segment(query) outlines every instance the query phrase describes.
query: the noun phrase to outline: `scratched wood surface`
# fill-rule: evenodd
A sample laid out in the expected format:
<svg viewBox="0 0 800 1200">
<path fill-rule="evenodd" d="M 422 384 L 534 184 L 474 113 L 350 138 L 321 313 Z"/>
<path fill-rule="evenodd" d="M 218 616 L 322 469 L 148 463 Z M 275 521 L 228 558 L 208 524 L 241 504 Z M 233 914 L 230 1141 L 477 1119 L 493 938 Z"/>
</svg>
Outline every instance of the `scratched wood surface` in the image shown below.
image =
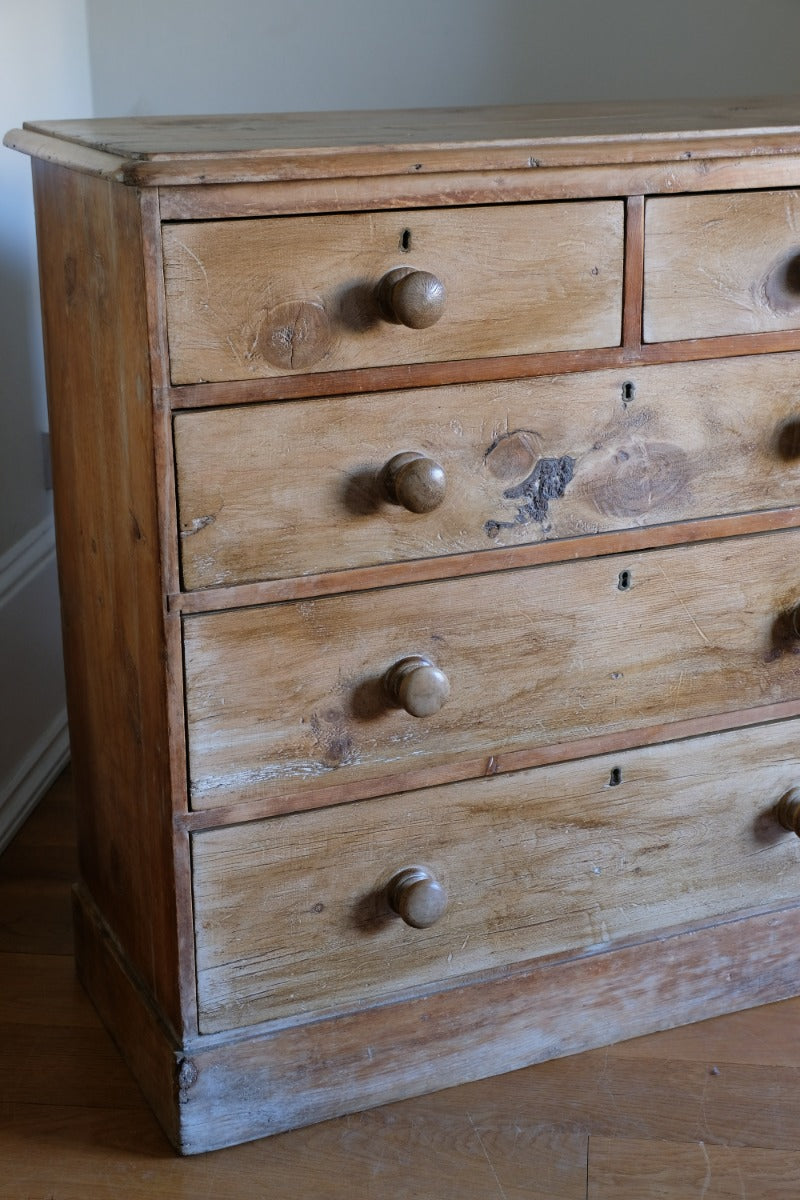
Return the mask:
<svg viewBox="0 0 800 1200">
<path fill-rule="evenodd" d="M 790 190 L 768 192 L 653 198 L 645 203 L 644 340 L 650 342 L 800 328 L 800 193 Z"/>
<path fill-rule="evenodd" d="M 554 104 L 429 110 L 159 117 L 27 122 L 23 130 L 11 130 L 6 143 L 27 153 L 57 159 L 80 170 L 104 174 L 134 185 L 178 184 L 211 186 L 215 183 L 333 178 L 345 182 L 365 173 L 390 175 L 414 179 L 438 172 L 515 171 L 536 177 L 539 168 L 600 163 L 670 163 L 671 169 L 697 168 L 694 160 L 787 154 L 800 146 L 797 98 L 739 98 L 592 104 Z M 707 176 L 706 161 L 698 169 Z"/>
<path fill-rule="evenodd" d="M 323 213 L 422 208 L 449 203 L 463 205 L 552 201 L 642 195 L 709 192 L 753 188 L 797 188 L 800 183 L 800 165 L 793 154 L 780 154 L 776 142 L 756 137 L 755 143 L 733 143 L 704 143 L 705 159 L 668 156 L 668 160 L 637 161 L 636 149 L 624 165 L 555 166 L 548 171 L 492 170 L 478 169 L 464 173 L 427 173 L 406 171 L 400 175 L 378 173 L 373 177 L 309 178 L 264 182 L 241 182 L 253 173 L 236 171 L 237 180 L 231 179 L 231 164 L 217 174 L 227 181 L 197 185 L 192 177 L 197 164 L 166 164 L 174 186 L 160 190 L 162 216 L 166 220 L 200 220 L 295 214 L 298 210 Z M 66 144 L 28 134 L 36 140 L 29 153 L 60 154 Z M 121 176 L 128 181 L 132 175 L 160 173 L 161 165 L 135 164 Z"/>
<path fill-rule="evenodd" d="M 655 930 L 706 923 L 725 914 L 780 906 L 795 900 L 800 863 L 800 842 L 777 825 L 771 810 L 798 779 L 796 751 L 799 721 L 752 729 L 745 738 L 735 732 L 481 780 L 198 834 L 193 849 L 200 1028 L 205 1033 L 300 1013 L 322 1002 L 325 1007 L 398 997 L 404 991 L 534 959 L 645 938 Z M 448 893 L 447 910 L 427 929 L 410 928 L 390 911 L 386 898 L 389 881 L 404 868 L 422 863 Z"/>
<path fill-rule="evenodd" d="M 759 131 L 728 128 L 713 144 L 696 121 L 687 140 L 650 125 L 633 139 L 622 110 L 569 143 L 550 125 L 545 172 L 527 133 L 513 145 L 464 141 L 471 116 L 449 124 L 457 144 L 429 141 L 420 155 L 404 136 L 373 146 L 321 139 L 310 117 L 302 145 L 186 146 L 151 142 L 143 157 L 112 140 L 153 136 L 147 121 L 109 128 L 30 131 L 12 143 L 35 154 L 51 393 L 63 415 L 54 436 L 76 774 L 80 779 L 83 873 L 113 932 L 96 920 L 90 949 L 84 908 L 82 973 L 168 1130 L 180 1122 L 190 1152 L 386 1099 L 434 1086 L 512 1067 L 662 1024 L 790 994 L 800 911 L 791 901 L 793 841 L 738 845 L 758 911 L 614 947 L 608 955 L 574 955 L 477 980 L 472 990 L 450 988 L 301 1025 L 292 1019 L 268 1036 L 168 1040 L 167 1025 L 192 1027 L 194 992 L 187 822 L 171 818 L 185 796 L 178 626 L 185 625 L 191 667 L 197 843 L 213 825 L 266 815 L 257 805 L 300 806 L 296 797 L 347 800 L 397 791 L 388 773 L 418 769 L 422 787 L 497 770 L 493 750 L 554 756 L 626 746 L 797 714 L 797 531 L 742 539 L 744 524 L 730 543 L 632 554 L 632 529 L 616 534 L 615 558 L 465 579 L 368 591 L 407 564 L 365 567 L 355 594 L 204 617 L 162 611 L 163 594 L 178 591 L 175 535 L 168 408 L 387 390 L 608 367 L 798 348 L 797 329 L 779 324 L 684 343 L 639 345 L 644 197 L 655 191 L 798 187 L 797 128 L 760 108 Z M 0 1024 L 2 1115 L 21 1136 L 0 1162 L 0 1183 L 12 1196 L 67 1186 L 84 1196 L 112 1181 L 125 1194 L 149 1144 L 124 1072 L 87 1072 L 86 1063 L 117 1062 L 87 1010 L 48 1025 L 45 998 L 75 1000 L 63 970 L 25 950 L 24 931 L 44 904 L 40 945 L 58 946 L 61 928 L 49 905 L 63 883 L 25 904 L 25 837 L 9 850 L 12 885 L 0 930 L 6 970 Z M 570 1151 L 549 1179 L 542 1155 L 515 1160 L 520 1120 L 488 1113 L 490 1091 L 469 1093 L 468 1154 L 448 1168 L 448 1149 L 466 1128 L 442 1095 L 424 1106 L 435 1118 L 421 1144 L 411 1116 L 411 1144 L 437 1147 L 431 1170 L 458 1184 L 458 1195 L 586 1189 L 593 1137 L 647 1138 L 641 1118 L 653 1080 L 636 1074 L 635 1054 L 608 1054 L 518 1076 L 513 1096 L 538 1118 L 536 1137 L 557 1127 Z M 703 1122 L 685 1101 L 662 1110 L 663 1087 L 650 1105 L 671 1141 L 703 1141 L 715 1111 L 720 1142 L 735 1146 L 738 1124 L 771 1131 L 770 1150 L 796 1149 L 795 1129 L 777 1119 L 764 1084 L 797 1076 L 795 1063 L 757 1067 L 724 1059 L 691 1074 Z M 441 717 L 412 731 L 404 713 L 386 711 L 382 674 L 401 652 L 442 656 L 455 690 Z M 376 318 L 375 285 L 388 266 L 407 265 L 440 274 L 449 294 L 441 322 L 413 333 Z M 121 1114 L 137 1160 L 110 1167 L 62 1161 L 57 1177 L 42 1179 L 76 1109 L 94 1114 L 82 1145 L 96 1140 L 96 1114 Z M 659 807 L 668 849 L 638 829 L 625 844 L 640 863 L 646 849 L 682 865 L 652 898 L 670 906 L 673 882 L 690 884 L 672 905 L 679 919 L 707 886 L 685 847 L 671 858 L 676 810 Z M 347 1180 L 348 1194 L 447 1194 L 434 1177 L 402 1185 L 376 1170 L 372 1145 L 401 1108 L 367 1117 L 363 1176 Z M 774 310 L 790 306 L 794 272 L 783 242 L 778 265 L 737 286 Z M 166 213 L 182 243 L 164 278 L 156 223 Z M 316 1181 L 298 1170 L 304 1196 L 340 1186 L 343 1177 L 327 1159 Z M 196 183 L 182 200 L 112 184 Z M 579 1007 L 588 990 L 592 1016 L 565 1030 L 563 996 Z M 657 1073 L 665 1088 L 682 1077 L 674 1045 Z M 274 1176 L 265 1160 L 252 1159 L 251 1194 Z M 625 906 L 625 883 L 612 880 L 607 912 Z M 622 1152 L 605 1167 L 612 1189 L 627 1169 Z M 558 879 L 566 852 L 542 836 Z M 743 1066 L 760 1089 L 743 1108 Z M 483 902 L 498 923 L 500 898 L 486 885 Z M 115 934 L 124 942 L 131 976 L 120 971 Z M 706 857 L 719 863 L 727 841 L 719 833 Z M 183 1192 L 214 1170 L 170 1181 Z M 175 373 L 166 378 L 168 316 Z M 704 847 L 701 816 L 684 822 Z M 51 1146 L 31 1143 L 44 1118 Z M 234 139 L 244 132 L 234 119 L 220 124 Z M 737 875 L 727 905 L 743 904 Z M 759 239 L 758 220 L 749 222 L 744 243 Z M 634 195 L 625 232 L 621 197 Z M 177 125 L 154 123 L 170 142 Z M 269 921 L 269 902 L 252 919 Z"/>
<path fill-rule="evenodd" d="M 723 134 L 722 143 L 750 128 L 752 140 L 782 131 L 800 136 L 800 115 L 796 98 L 742 97 L 718 99 L 590 103 L 555 103 L 531 105 L 346 112 L 161 116 L 25 122 L 27 129 L 42 131 L 103 152 L 145 159 L 201 156 L 207 159 L 246 152 L 254 158 L 298 154 L 308 150 L 366 148 L 377 154 L 393 145 L 414 145 L 420 142 L 456 149 L 479 146 L 485 154 L 510 149 L 508 141 L 520 147 L 530 138 L 569 139 L 577 155 L 590 141 L 594 154 L 605 139 L 661 143 L 655 151 L 663 154 L 680 130 L 685 135 L 701 132 Z"/>
<path fill-rule="evenodd" d="M 613 1139 L 599 1137 L 592 1139 L 590 1149 L 588 1200 L 641 1200 L 645 1197 L 683 1196 L 690 1197 L 699 1196 L 711 1200 L 796 1200 L 800 1183 L 800 1153 L 748 1147 L 708 1145 L 705 1140 L 679 1145 L 663 1143 L 654 1155 L 652 1143 L 641 1139 Z"/>
<path fill-rule="evenodd" d="M 800 481 L 800 416 L 797 403 L 797 354 L 606 371 L 488 384 L 179 413 L 174 422 L 184 587 L 195 589 L 458 553 L 729 513 L 755 511 L 795 503 Z M 423 454 L 444 468 L 445 498 L 436 510 L 420 515 L 390 501 L 380 477 L 387 461 L 403 450 Z"/>
<path fill-rule="evenodd" d="M 575 203 L 281 218 L 270 220 L 166 224 L 162 230 L 172 382 L 180 384 L 396 364 L 617 345 L 621 335 L 623 205 L 619 200 Z M 434 274 L 446 290 L 444 314 L 429 328 L 407 328 L 382 317 L 376 292 L 387 272 L 403 267 Z"/>
<path fill-rule="evenodd" d="M 383 778 L 412 765 L 429 767 L 511 750 L 551 746 L 585 737 L 798 698 L 798 644 L 787 615 L 798 602 L 797 561 L 799 531 L 791 530 L 760 536 L 562 564 L 456 580 L 185 618 L 186 680 L 191 792 L 197 809 L 272 795 L 290 797 L 314 787 Z M 394 663 L 409 655 L 427 655 L 450 679 L 451 697 L 437 713 L 423 718 L 411 716 L 388 700 L 383 679 Z"/>
<path fill-rule="evenodd" d="M 70 779 L 64 775 L 0 860 L 0 1199 L 13 1200 L 175 1200 L 186 1195 L 198 1200 L 251 1200 L 269 1179 L 270 1193 L 286 1200 L 347 1200 L 351 1197 L 462 1200 L 740 1200 L 794 1200 L 800 1190 L 800 1156 L 796 1148 L 797 1075 L 800 1068 L 800 1001 L 792 1000 L 566 1059 L 195 1158 L 176 1158 L 72 974 L 68 884 L 76 869 Z"/>
<path fill-rule="evenodd" d="M 58 554 L 71 744 L 81 785 L 82 872 L 98 902 L 113 914 L 115 932 L 125 943 L 131 960 L 176 1025 L 180 1027 L 182 1002 L 177 989 L 176 962 L 179 955 L 171 822 L 167 705 L 159 520 L 154 484 L 155 434 L 148 404 L 141 402 L 151 385 L 144 297 L 144 250 L 140 202 L 135 193 L 100 180 L 35 161 L 34 172 L 44 328 L 49 356 L 48 383 Z"/>
</svg>

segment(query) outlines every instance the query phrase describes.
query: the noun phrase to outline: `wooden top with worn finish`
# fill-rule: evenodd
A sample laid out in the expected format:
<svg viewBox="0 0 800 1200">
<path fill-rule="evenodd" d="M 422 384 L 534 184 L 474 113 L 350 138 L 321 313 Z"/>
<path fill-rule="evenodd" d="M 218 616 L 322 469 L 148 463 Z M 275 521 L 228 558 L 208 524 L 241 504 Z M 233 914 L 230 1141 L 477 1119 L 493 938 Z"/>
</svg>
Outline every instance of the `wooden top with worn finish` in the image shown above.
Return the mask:
<svg viewBox="0 0 800 1200">
<path fill-rule="evenodd" d="M 214 182 L 254 182 L 300 178 L 329 178 L 461 170 L 509 170 L 553 166 L 677 161 L 699 156 L 720 158 L 800 152 L 800 101 L 799 97 L 521 106 L 314 113 L 114 118 L 30 122 L 6 135 L 5 144 L 26 153 L 135 186 L 195 185 L 213 177 Z"/>
</svg>

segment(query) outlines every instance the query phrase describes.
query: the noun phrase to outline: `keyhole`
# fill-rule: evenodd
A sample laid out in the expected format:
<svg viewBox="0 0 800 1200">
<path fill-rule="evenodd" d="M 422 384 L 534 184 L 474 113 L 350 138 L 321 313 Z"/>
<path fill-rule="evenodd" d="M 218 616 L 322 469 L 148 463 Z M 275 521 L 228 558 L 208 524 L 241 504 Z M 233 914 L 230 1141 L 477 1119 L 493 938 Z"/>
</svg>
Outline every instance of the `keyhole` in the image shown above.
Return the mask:
<svg viewBox="0 0 800 1200">
<path fill-rule="evenodd" d="M 623 403 L 627 404 L 634 400 L 636 389 L 635 383 L 628 381 L 622 384 L 622 395 Z"/>
<path fill-rule="evenodd" d="M 411 230 L 407 228 L 402 231 L 400 242 L 400 249 L 404 252 L 409 252 L 411 247 Z"/>
<path fill-rule="evenodd" d="M 615 767 L 611 770 L 609 784 L 612 787 L 620 785 L 622 781 L 622 771 L 620 767 Z"/>
<path fill-rule="evenodd" d="M 632 578 L 630 570 L 624 570 L 619 573 L 618 582 L 618 588 L 623 591 L 631 589 L 632 583 Z"/>
</svg>

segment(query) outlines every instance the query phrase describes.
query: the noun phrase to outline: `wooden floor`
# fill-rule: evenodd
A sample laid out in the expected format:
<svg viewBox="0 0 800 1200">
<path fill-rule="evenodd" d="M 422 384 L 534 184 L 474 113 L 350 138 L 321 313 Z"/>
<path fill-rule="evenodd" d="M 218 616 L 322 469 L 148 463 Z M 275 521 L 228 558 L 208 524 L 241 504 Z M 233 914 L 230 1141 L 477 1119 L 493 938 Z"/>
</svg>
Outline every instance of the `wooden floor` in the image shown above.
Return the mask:
<svg viewBox="0 0 800 1200">
<path fill-rule="evenodd" d="M 215 1200 L 524 1200 L 723 1200 L 797 1200 L 800 1195 L 800 1001 L 792 1001 L 623 1044 L 198 1158 L 178 1159 L 166 1142 L 72 974 L 69 888 L 77 870 L 68 772 L 57 783 L 0 860 L 0 1199 L 7 1200 Z"/>
</svg>

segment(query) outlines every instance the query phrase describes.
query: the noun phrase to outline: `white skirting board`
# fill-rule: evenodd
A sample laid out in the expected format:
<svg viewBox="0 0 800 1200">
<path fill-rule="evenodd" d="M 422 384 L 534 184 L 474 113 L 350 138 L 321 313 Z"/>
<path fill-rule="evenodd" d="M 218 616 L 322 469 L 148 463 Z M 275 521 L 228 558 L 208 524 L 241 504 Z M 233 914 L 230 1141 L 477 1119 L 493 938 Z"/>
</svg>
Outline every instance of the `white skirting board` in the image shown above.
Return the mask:
<svg viewBox="0 0 800 1200">
<path fill-rule="evenodd" d="M 0 852 L 4 848 L 68 760 L 69 750 L 61 652 L 59 606 L 52 518 L 48 517 L 0 558 L 0 693 Z"/>
</svg>

